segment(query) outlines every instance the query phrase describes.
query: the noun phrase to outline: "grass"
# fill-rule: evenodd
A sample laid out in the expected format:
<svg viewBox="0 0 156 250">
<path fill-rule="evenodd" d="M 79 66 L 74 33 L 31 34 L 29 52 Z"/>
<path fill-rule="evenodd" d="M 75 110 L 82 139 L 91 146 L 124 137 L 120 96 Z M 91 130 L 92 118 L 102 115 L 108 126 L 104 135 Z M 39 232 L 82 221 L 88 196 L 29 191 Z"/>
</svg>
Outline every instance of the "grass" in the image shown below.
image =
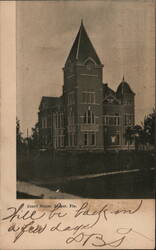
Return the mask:
<svg viewBox="0 0 156 250">
<path fill-rule="evenodd" d="M 57 176 L 61 177 L 66 176 L 83 175 L 101 173 L 106 172 L 133 169 L 139 168 L 143 169 L 155 167 L 156 159 L 156 154 L 149 152 L 136 152 L 132 151 L 130 152 L 126 151 L 114 152 L 97 153 L 85 152 L 57 152 L 54 154 L 49 151 L 44 152 L 32 152 L 28 154 L 24 154 L 24 153 L 17 157 L 17 178 L 21 180 L 26 180 L 36 178 L 44 178 Z"/>
</svg>

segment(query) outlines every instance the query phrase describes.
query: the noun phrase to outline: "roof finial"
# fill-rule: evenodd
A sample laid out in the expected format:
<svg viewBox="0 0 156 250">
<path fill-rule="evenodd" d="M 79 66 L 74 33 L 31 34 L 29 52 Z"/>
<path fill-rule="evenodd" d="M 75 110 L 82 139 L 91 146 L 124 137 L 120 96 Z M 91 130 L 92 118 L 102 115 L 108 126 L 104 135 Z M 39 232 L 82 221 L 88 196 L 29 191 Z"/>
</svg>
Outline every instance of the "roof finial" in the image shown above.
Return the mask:
<svg viewBox="0 0 156 250">
<path fill-rule="evenodd" d="M 124 80 L 124 74 L 123 76 L 123 82 Z"/>
<path fill-rule="evenodd" d="M 81 19 L 81 25 L 83 25 L 83 19 Z"/>
</svg>

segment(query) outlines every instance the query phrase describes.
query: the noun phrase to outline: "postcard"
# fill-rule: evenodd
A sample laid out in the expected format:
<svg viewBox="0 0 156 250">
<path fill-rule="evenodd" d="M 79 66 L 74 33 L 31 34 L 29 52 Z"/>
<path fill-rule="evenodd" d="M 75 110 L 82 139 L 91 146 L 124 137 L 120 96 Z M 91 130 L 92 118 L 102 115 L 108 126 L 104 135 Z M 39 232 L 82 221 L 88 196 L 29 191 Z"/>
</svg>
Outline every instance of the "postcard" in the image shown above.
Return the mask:
<svg viewBox="0 0 156 250">
<path fill-rule="evenodd" d="M 35 0 L 33 1 L 0 1 L 1 51 L 0 55 L 1 89 L 1 125 L 0 129 L 1 141 L 1 213 L 0 236 L 0 249 L 155 249 L 155 183 L 156 147 L 155 74 L 155 0 L 61 0 L 55 0 L 43 1 Z"/>
</svg>

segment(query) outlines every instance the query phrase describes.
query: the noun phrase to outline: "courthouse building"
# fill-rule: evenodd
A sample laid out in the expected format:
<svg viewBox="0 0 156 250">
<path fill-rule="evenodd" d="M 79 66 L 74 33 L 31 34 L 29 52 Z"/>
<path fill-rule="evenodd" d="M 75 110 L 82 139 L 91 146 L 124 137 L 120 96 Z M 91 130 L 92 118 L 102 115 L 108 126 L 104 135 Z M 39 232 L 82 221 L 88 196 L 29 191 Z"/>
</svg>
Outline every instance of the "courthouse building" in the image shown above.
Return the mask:
<svg viewBox="0 0 156 250">
<path fill-rule="evenodd" d="M 106 83 L 103 83 L 103 65 L 92 44 L 85 29 L 83 22 L 81 22 L 81 25 L 75 40 L 66 61 L 63 69 L 64 79 L 63 92 L 60 97 L 49 97 L 43 96 L 40 103 L 38 116 L 39 122 L 39 128 L 40 142 L 42 147 L 51 147 L 55 149 L 76 150 L 95 150 L 124 149 L 128 148 L 125 136 L 126 127 L 134 125 L 135 113 L 134 109 L 135 105 L 134 102 L 135 94 L 123 77 L 122 81 L 118 86 L 116 91 L 112 90 Z"/>
</svg>

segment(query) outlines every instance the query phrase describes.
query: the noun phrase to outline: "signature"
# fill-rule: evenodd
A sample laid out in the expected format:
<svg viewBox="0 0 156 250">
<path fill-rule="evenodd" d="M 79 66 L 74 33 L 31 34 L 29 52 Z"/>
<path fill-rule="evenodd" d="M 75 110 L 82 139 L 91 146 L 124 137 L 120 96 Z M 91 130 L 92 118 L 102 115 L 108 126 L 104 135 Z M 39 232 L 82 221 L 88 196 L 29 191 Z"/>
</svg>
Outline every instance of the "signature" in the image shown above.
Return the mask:
<svg viewBox="0 0 156 250">
<path fill-rule="evenodd" d="M 69 237 L 66 241 L 67 244 L 69 244 L 73 242 L 80 243 L 81 243 L 83 247 L 84 245 L 85 247 L 86 243 L 90 241 L 90 244 L 95 247 L 103 247 L 105 246 L 114 247 L 116 248 L 120 246 L 126 238 L 128 234 L 133 233 L 134 233 L 142 237 L 151 241 L 153 241 L 152 239 L 148 237 L 143 234 L 136 231 L 131 228 L 118 228 L 116 231 L 117 234 L 122 235 L 114 240 L 106 242 L 106 241 L 104 238 L 103 234 L 100 233 L 86 234 L 82 232 L 79 234 L 73 237 Z"/>
<path fill-rule="evenodd" d="M 105 238 L 104 240 L 104 236 L 100 233 L 95 233 L 88 235 L 90 234 L 84 234 L 83 232 L 74 237 L 69 237 L 66 241 L 67 244 L 69 244 L 73 242 L 82 243 L 82 246 L 85 246 L 90 240 L 90 244 L 95 247 L 104 247 L 102 246 L 116 247 L 120 246 L 126 237 L 127 236 L 123 236 L 115 240 L 108 242 L 106 242 Z"/>
</svg>

